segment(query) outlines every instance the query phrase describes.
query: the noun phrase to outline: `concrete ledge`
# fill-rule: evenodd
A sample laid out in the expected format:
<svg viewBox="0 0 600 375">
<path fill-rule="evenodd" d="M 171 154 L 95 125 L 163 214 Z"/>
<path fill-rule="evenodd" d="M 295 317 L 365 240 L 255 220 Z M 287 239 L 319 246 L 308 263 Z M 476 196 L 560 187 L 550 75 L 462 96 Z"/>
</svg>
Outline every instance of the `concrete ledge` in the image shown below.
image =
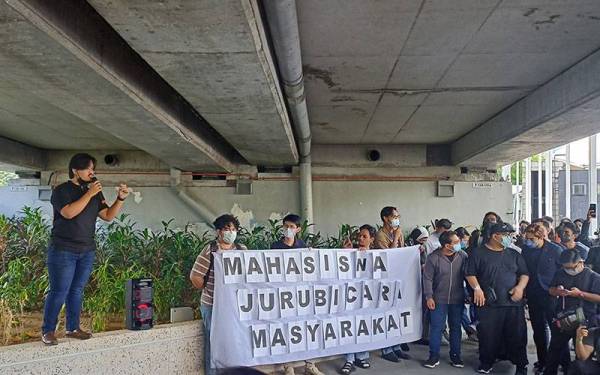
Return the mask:
<svg viewBox="0 0 600 375">
<path fill-rule="evenodd" d="M 0 348 L 0 373 L 4 375 L 9 374 L 100 374 L 104 375 L 151 374 L 196 374 L 203 373 L 203 353 L 201 321 L 197 321 L 158 326 L 151 330 L 143 331 L 117 331 L 95 334 L 91 340 L 83 341 L 62 338 L 58 346 L 46 347 L 40 342 L 17 345 Z"/>
</svg>

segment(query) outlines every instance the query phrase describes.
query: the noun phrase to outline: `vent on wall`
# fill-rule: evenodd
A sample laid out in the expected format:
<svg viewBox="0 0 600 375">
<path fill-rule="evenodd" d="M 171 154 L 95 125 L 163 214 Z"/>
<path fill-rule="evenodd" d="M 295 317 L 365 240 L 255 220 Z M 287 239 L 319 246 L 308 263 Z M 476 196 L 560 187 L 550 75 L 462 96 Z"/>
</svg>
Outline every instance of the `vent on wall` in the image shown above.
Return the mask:
<svg viewBox="0 0 600 375">
<path fill-rule="evenodd" d="M 242 195 L 253 195 L 252 182 L 251 180 L 243 179 L 238 179 L 236 182 L 236 187 L 235 194 Z"/>
<path fill-rule="evenodd" d="M 454 195 L 454 182 L 452 181 L 438 181 L 437 192 L 437 196 L 440 197 L 453 197 Z"/>
</svg>

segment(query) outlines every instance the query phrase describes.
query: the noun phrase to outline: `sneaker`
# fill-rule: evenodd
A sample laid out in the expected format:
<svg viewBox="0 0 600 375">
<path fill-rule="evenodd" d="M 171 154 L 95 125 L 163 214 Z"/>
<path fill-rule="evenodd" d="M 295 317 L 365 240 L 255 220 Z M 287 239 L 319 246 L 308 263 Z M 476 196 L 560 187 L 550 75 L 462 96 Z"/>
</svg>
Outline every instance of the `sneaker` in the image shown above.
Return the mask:
<svg viewBox="0 0 600 375">
<path fill-rule="evenodd" d="M 339 373 L 343 375 L 347 375 L 354 371 L 355 369 L 355 367 L 353 363 L 351 362 L 345 362 L 345 363 L 341 369 L 340 368 Z"/>
<path fill-rule="evenodd" d="M 400 362 L 400 360 L 393 350 L 392 352 L 386 354 L 382 354 L 382 358 L 391 362 L 396 362 L 396 363 Z"/>
<path fill-rule="evenodd" d="M 76 329 L 78 330 L 70 331 L 66 331 L 66 337 L 81 340 L 86 340 L 91 338 L 92 334 L 81 329 Z"/>
<path fill-rule="evenodd" d="M 480 365 L 477 371 L 478 373 L 483 374 L 490 374 L 493 369 L 491 365 L 482 365 L 484 364 Z"/>
<path fill-rule="evenodd" d="M 424 367 L 432 369 L 439 365 L 440 364 L 439 357 L 429 357 L 429 358 L 423 365 Z"/>
<path fill-rule="evenodd" d="M 293 367 L 289 364 L 285 364 L 283 365 L 284 375 L 295 375 L 295 372 Z"/>
<path fill-rule="evenodd" d="M 516 368 L 515 375 L 527 375 L 527 367 L 525 366 L 520 366 Z"/>
<path fill-rule="evenodd" d="M 406 343 L 404 343 L 400 345 L 402 351 L 407 352 L 411 351 L 410 350 L 410 348 L 408 344 Z"/>
<path fill-rule="evenodd" d="M 460 357 L 452 357 L 450 361 L 451 365 L 452 366 L 456 368 L 464 368 L 464 363 Z"/>
<path fill-rule="evenodd" d="M 49 332 L 47 333 L 42 335 L 42 341 L 45 345 L 50 346 L 58 345 L 58 341 L 55 335 L 55 332 Z"/>
<path fill-rule="evenodd" d="M 326 375 L 320 371 L 314 363 L 310 362 L 306 362 L 305 369 L 305 375 Z"/>
<path fill-rule="evenodd" d="M 408 354 L 401 350 L 394 351 L 394 352 L 399 359 L 408 360 L 410 360 L 412 357 Z"/>
</svg>

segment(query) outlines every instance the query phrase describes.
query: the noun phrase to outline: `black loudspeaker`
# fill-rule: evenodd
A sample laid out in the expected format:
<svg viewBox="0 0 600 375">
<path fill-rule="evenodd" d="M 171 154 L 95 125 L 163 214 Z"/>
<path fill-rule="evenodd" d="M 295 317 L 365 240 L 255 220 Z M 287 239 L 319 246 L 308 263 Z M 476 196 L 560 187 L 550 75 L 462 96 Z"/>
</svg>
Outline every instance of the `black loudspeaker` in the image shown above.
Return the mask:
<svg viewBox="0 0 600 375">
<path fill-rule="evenodd" d="M 130 330 L 142 330 L 151 329 L 153 326 L 153 284 L 152 279 L 148 278 L 143 279 L 130 279 L 126 281 L 125 300 L 126 328 Z"/>
</svg>

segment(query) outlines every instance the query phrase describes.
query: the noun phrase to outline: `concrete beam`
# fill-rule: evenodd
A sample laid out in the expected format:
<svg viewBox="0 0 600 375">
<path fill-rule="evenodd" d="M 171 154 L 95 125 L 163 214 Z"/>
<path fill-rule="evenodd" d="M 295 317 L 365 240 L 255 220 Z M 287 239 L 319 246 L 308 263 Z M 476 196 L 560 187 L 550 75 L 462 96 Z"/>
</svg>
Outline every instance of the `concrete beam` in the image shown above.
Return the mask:
<svg viewBox="0 0 600 375">
<path fill-rule="evenodd" d="M 8 4 L 28 20 L 63 46 L 96 72 L 114 85 L 166 125 L 186 142 L 190 143 L 227 171 L 237 171 L 238 165 L 247 163 L 240 155 L 219 133 L 215 131 L 197 111 L 148 64 L 126 42 L 96 11 L 91 5 L 84 1 L 57 0 L 53 1 L 35 0 L 5 0 Z"/>
<path fill-rule="evenodd" d="M 38 148 L 21 143 L 2 137 L 0 137 L 0 163 L 3 163 L 19 167 L 31 169 L 39 171 L 45 169 L 47 162 L 47 154 L 46 150 Z"/>
<path fill-rule="evenodd" d="M 570 142 L 598 133 L 600 128 L 600 51 L 596 51 L 554 78 L 524 98 L 499 113 L 452 144 L 452 160 L 455 165 L 480 166 L 494 166 L 510 163 Z"/>
</svg>

